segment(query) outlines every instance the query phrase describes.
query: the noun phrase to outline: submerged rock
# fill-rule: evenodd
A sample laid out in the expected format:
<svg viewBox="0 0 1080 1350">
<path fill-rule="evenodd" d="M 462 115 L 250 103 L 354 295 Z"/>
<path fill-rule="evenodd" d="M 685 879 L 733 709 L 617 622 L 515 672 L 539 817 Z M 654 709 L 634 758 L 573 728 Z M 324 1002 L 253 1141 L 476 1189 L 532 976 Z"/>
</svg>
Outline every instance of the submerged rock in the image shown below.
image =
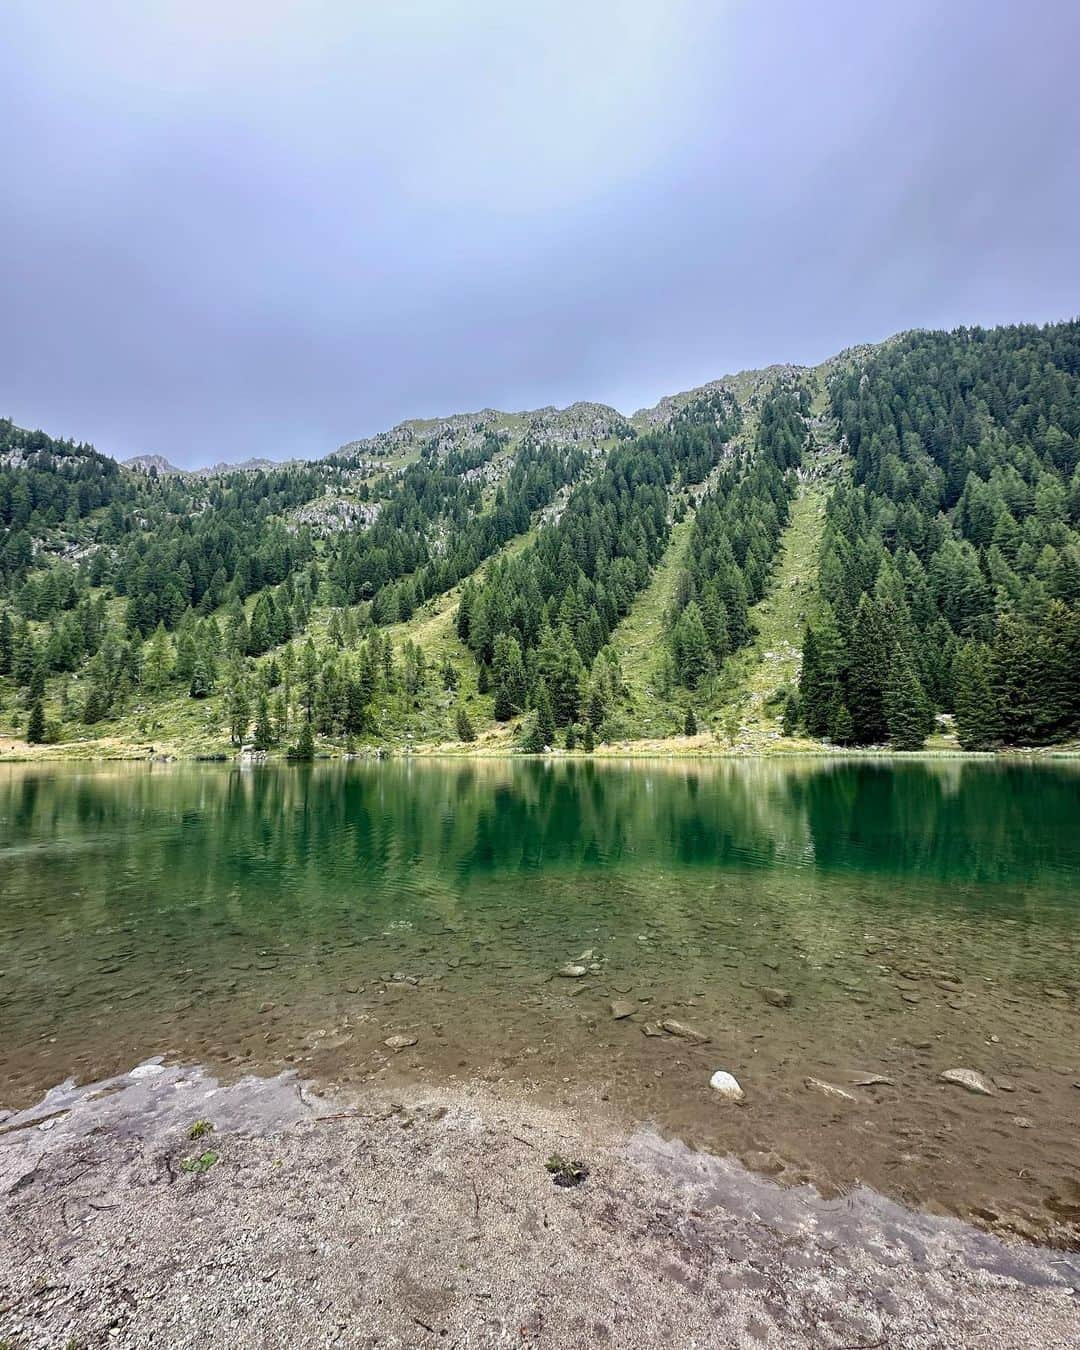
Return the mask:
<svg viewBox="0 0 1080 1350">
<path fill-rule="evenodd" d="M 660 1024 L 663 1030 L 671 1035 L 688 1041 L 693 1044 L 704 1044 L 709 1042 L 710 1036 L 674 1019 L 665 1019 Z"/>
<path fill-rule="evenodd" d="M 779 987 L 762 987 L 760 991 L 762 996 L 769 1005 L 778 1008 L 787 1008 L 793 1005 L 793 997 L 789 990 Z"/>
<path fill-rule="evenodd" d="M 885 1075 L 877 1074 L 871 1074 L 852 1081 L 857 1086 L 869 1087 L 882 1085 L 895 1086 L 895 1080 Z"/>
<path fill-rule="evenodd" d="M 660 1024 L 652 1022 L 647 1022 L 642 1025 L 642 1030 L 643 1034 L 649 1037 L 663 1037 L 664 1031 Z"/>
<path fill-rule="evenodd" d="M 568 963 L 557 971 L 557 975 L 564 978 L 580 978 L 588 973 L 588 968 L 583 965 L 572 963 Z"/>
<path fill-rule="evenodd" d="M 385 1046 L 395 1051 L 411 1047 L 416 1045 L 418 1040 L 416 1036 L 398 1034 L 387 1038 L 384 1042 Z"/>
<path fill-rule="evenodd" d="M 986 1080 L 975 1071 L 965 1068 L 957 1068 L 944 1071 L 939 1076 L 940 1081 L 963 1087 L 968 1091 L 980 1095 L 994 1096 L 994 1090 Z"/>
<path fill-rule="evenodd" d="M 709 1087 L 728 1100 L 740 1102 L 745 1099 L 745 1093 L 738 1081 L 730 1072 L 723 1070 L 717 1070 L 710 1076 Z"/>
<path fill-rule="evenodd" d="M 804 1079 L 804 1086 L 810 1089 L 832 1098 L 849 1102 L 857 1102 L 859 1098 L 838 1086 L 811 1076 Z"/>
<path fill-rule="evenodd" d="M 637 1010 L 637 1005 L 625 999 L 616 999 L 611 1002 L 610 1007 L 612 1017 L 616 1020 L 621 1020 L 632 1016 Z"/>
</svg>

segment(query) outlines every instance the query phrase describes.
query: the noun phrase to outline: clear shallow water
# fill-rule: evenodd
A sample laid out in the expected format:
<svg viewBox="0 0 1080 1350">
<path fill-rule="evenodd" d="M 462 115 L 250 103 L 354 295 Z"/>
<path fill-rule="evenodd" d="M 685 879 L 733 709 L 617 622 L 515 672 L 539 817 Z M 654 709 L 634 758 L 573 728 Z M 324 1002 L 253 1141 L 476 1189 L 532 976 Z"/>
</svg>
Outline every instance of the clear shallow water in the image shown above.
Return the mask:
<svg viewBox="0 0 1080 1350">
<path fill-rule="evenodd" d="M 507 1079 L 578 1102 L 602 1095 L 631 1115 L 785 1178 L 842 1189 L 861 1179 L 903 1199 L 1071 1243 L 1080 1225 L 1080 779 L 1075 766 L 932 762 L 791 762 L 664 763 L 414 762 L 239 769 L 221 766 L 11 767 L 0 774 L 0 1107 L 22 1106 L 68 1075 L 92 1082 L 158 1052 L 198 1059 L 215 1069 L 297 1067 L 327 1087 L 356 1088 L 373 1075 Z M 1008 1083 L 986 1099 L 939 1083 L 938 1072 L 963 1065 Z M 749 1094 L 745 1109 L 720 1104 L 706 1083 L 717 1066 L 735 1071 Z M 642 1029 L 673 1017 L 710 1037 L 704 1046 Z M 845 1086 L 854 1103 L 805 1087 L 807 1075 Z M 567 979 L 554 973 L 590 948 L 588 975 Z M 382 1042 L 398 1033 L 418 1040 L 398 1055 Z M 633 1003 L 634 1015 L 614 1021 L 611 1000 Z M 876 1073 L 893 1081 L 871 1087 L 853 1081 Z M 791 995 L 789 1007 L 768 1002 L 776 987 Z"/>
</svg>

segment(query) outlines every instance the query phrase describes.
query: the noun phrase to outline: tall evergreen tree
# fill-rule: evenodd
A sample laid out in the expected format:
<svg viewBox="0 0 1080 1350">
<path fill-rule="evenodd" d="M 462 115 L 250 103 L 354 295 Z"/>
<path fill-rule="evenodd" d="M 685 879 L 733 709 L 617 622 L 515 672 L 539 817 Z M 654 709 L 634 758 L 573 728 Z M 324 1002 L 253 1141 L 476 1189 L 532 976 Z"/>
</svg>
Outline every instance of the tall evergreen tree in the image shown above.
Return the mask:
<svg viewBox="0 0 1080 1350">
<path fill-rule="evenodd" d="M 915 672 L 913 664 L 902 647 L 897 646 L 893 652 L 885 687 L 883 699 L 889 742 L 894 748 L 902 750 L 916 750 L 922 747 L 933 724 L 933 714 L 928 700 Z"/>
<path fill-rule="evenodd" d="M 953 676 L 955 719 L 957 738 L 961 748 L 971 750 L 990 750 L 1000 744 L 1002 729 L 996 694 L 994 689 L 990 651 L 982 644 L 970 642 L 960 648 L 955 659 Z"/>
<path fill-rule="evenodd" d="M 32 704 L 28 721 L 26 738 L 29 743 L 36 744 L 44 742 L 45 738 L 45 721 L 42 701 L 39 697 Z"/>
</svg>

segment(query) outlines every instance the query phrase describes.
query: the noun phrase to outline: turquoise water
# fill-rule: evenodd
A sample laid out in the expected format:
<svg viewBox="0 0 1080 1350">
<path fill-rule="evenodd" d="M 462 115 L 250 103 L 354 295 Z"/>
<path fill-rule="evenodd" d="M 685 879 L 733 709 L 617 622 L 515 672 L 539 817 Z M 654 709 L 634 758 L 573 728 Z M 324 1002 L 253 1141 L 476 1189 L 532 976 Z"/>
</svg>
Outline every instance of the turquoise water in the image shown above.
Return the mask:
<svg viewBox="0 0 1080 1350">
<path fill-rule="evenodd" d="M 234 768 L 230 766 L 15 766 L 0 770 L 0 1106 L 21 1105 L 67 1075 L 88 1082 L 160 1052 L 221 1068 L 273 1071 L 292 1063 L 324 1085 L 354 1091 L 375 1076 L 504 1078 L 548 1094 L 601 1093 L 617 1106 L 709 1146 L 771 1156 L 770 1167 L 840 1186 L 856 1174 L 950 1208 L 982 1208 L 1072 1221 L 1068 1155 L 1077 1142 L 1080 919 L 1080 772 L 1070 764 L 844 761 L 573 763 L 495 760 Z M 806 1075 L 844 1083 L 873 1071 L 895 1079 L 894 1088 L 863 1089 L 870 1127 L 806 1090 Z M 958 1063 L 1022 1082 L 1021 1090 L 984 1101 L 939 1085 L 936 1072 Z M 720 1115 L 706 1079 L 722 1065 L 752 1085 L 746 1110 Z M 1017 1141 L 1044 1160 L 1043 1193 L 1030 1197 L 1006 1178 Z M 668 1017 L 691 1024 L 710 1040 L 701 1046 L 642 1030 Z M 397 1055 L 382 1044 L 390 1034 L 417 1035 L 417 1046 Z M 614 1021 L 611 1000 L 632 1001 L 635 1015 Z M 555 974 L 588 951 L 583 977 Z M 838 1157 L 837 1142 L 858 1150 L 858 1164 Z"/>
</svg>

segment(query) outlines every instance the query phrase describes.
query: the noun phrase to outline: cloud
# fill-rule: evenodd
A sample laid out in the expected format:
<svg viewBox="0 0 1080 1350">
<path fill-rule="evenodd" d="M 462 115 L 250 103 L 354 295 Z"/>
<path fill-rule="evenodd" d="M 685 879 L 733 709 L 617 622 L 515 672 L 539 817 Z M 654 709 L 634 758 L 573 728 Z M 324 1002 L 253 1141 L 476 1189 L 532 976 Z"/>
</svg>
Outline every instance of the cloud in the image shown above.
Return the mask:
<svg viewBox="0 0 1080 1350">
<path fill-rule="evenodd" d="M 629 408 L 729 370 L 784 359 L 818 360 L 838 348 L 912 325 L 1057 317 L 1077 310 L 1080 118 L 1067 65 L 1080 37 L 1080 12 L 1066 3 L 948 5 L 552 3 L 520 10 L 492 3 L 265 3 L 31 4 L 15 0 L 0 58 L 5 323 L 0 331 L 0 406 L 15 417 L 123 454 L 152 449 L 188 464 L 226 456 L 316 454 L 405 417 L 493 404 L 520 407 L 592 396 Z"/>
</svg>

